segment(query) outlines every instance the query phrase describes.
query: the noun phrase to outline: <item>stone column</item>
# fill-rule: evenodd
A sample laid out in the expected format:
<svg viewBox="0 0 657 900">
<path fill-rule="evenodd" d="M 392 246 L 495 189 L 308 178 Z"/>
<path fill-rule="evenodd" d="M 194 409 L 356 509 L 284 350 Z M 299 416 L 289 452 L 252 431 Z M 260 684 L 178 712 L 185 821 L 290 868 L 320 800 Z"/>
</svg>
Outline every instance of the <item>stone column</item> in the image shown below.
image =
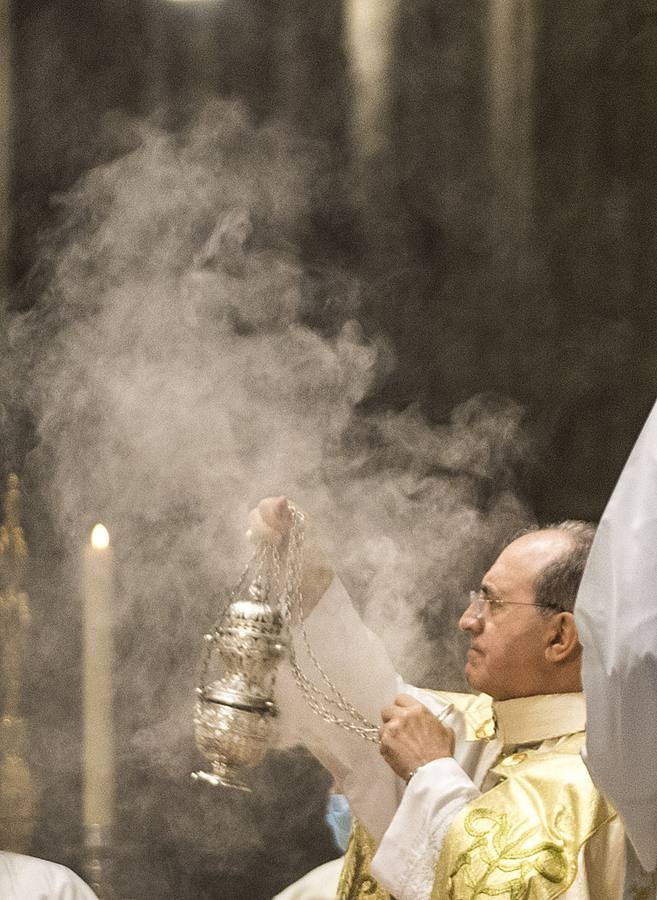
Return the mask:
<svg viewBox="0 0 657 900">
<path fill-rule="evenodd" d="M 401 4 L 400 0 L 344 0 L 344 24 L 345 42 L 352 84 L 350 127 L 353 162 L 362 201 L 366 204 L 373 195 L 369 187 L 379 184 L 386 168 L 385 163 L 390 152 L 391 110 L 391 84 L 394 36 Z M 382 196 L 380 187 L 373 194 Z"/>
<path fill-rule="evenodd" d="M 488 41 L 488 100 L 492 164 L 498 183 L 501 219 L 520 235 L 524 234 L 531 223 L 534 185 L 533 164 L 533 113 L 535 38 L 536 30 L 534 0 L 489 0 Z"/>
</svg>

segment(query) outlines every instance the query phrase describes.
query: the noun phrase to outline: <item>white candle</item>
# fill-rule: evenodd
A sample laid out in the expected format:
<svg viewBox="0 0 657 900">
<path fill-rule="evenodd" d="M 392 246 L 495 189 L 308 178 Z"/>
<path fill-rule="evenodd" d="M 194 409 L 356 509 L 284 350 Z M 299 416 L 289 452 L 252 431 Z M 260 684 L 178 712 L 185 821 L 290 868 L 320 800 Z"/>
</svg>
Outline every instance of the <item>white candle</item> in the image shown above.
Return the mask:
<svg viewBox="0 0 657 900">
<path fill-rule="evenodd" d="M 112 656 L 113 564 L 108 530 L 98 523 L 92 530 L 90 540 L 84 549 L 83 572 L 83 715 L 84 823 L 87 830 L 110 830 L 113 816 L 114 768 L 112 722 Z"/>
</svg>

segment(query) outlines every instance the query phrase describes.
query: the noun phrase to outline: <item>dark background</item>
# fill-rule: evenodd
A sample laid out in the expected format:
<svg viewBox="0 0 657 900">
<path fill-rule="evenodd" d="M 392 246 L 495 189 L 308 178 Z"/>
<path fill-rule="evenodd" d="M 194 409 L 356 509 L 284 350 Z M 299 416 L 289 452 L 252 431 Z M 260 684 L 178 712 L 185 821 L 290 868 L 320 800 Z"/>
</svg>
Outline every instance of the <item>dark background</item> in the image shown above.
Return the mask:
<svg viewBox="0 0 657 900">
<path fill-rule="evenodd" d="M 486 3 L 469 0 L 407 0 L 399 10 L 391 40 L 389 111 L 380 148 L 365 158 L 352 127 L 356 87 L 349 65 L 342 4 L 333 0 L 239 0 L 190 5 L 142 0 L 96 0 L 92 3 L 15 0 L 11 9 L 13 53 L 13 163 L 9 310 L 25 312 L 41 289 L 40 249 L 56 215 L 56 198 L 91 167 L 110 161 L 129 149 L 117 114 L 149 118 L 171 132 L 186 126 L 208 97 L 239 98 L 258 122 L 281 119 L 297 134 L 323 143 L 336 182 L 331 205 L 317 205 L 311 226 L 296 237 L 309 274 L 327 264 L 359 276 L 364 296 L 359 316 L 368 334 L 384 334 L 395 348 L 397 364 L 364 402 L 366 409 L 401 409 L 415 402 L 431 423 L 441 423 L 455 406 L 482 391 L 520 403 L 533 454 L 513 475 L 518 490 L 540 519 L 598 518 L 654 397 L 657 359 L 654 306 L 657 168 L 657 7 L 654 3 L 553 0 L 515 5 L 515 21 L 530 8 L 534 23 L 533 78 L 529 95 L 512 107 L 511 129 L 529 121 L 529 130 L 510 137 L 503 166 L 492 150 Z M 130 844 L 124 889 L 139 898 L 268 897 L 288 879 L 333 855 L 322 819 L 326 775 L 300 752 L 292 780 L 285 756 L 273 761 L 258 799 L 221 801 L 244 804 L 239 815 L 264 818 L 270 842 L 230 867 L 229 856 L 199 848 L 196 838 L 167 837 L 176 803 L 201 804 L 210 823 L 212 798 L 178 790 L 173 804 L 168 783 L 153 781 L 150 809 L 131 810 L 123 839 Z M 76 821 L 80 785 L 68 782 L 50 788 L 35 835 L 33 853 L 76 865 L 76 829 L 61 832 L 58 820 Z M 19 395 L 7 402 L 12 425 L 3 442 L 3 468 L 21 473 L 35 440 L 34 423 Z M 38 583 L 58 560 L 36 491 L 27 500 L 25 515 Z M 36 620 L 47 622 L 50 598 L 33 589 Z M 325 327 L 326 309 L 318 302 L 306 315 L 318 328 Z M 67 724 L 74 744 L 78 720 L 74 704 Z M 149 778 L 148 772 L 133 766 L 125 778 Z M 48 714 L 32 699 L 34 714 Z"/>
</svg>

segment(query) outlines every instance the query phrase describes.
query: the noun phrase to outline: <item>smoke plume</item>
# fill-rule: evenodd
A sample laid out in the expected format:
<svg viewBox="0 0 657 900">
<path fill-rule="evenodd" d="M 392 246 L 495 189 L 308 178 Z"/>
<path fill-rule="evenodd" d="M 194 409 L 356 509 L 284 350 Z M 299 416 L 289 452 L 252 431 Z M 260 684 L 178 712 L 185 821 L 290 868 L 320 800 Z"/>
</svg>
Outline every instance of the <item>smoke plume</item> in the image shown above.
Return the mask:
<svg viewBox="0 0 657 900">
<path fill-rule="evenodd" d="M 159 851 L 167 865 L 143 865 L 127 890 L 144 897 L 256 896 L 249 879 L 256 868 L 272 887 L 291 879 L 302 863 L 298 844 L 311 818 L 319 835 L 325 778 L 304 754 L 271 760 L 256 776 L 259 791 L 248 800 L 194 792 L 185 779 L 196 761 L 190 720 L 200 641 L 250 551 L 243 535 L 248 510 L 264 495 L 284 493 L 295 499 L 317 525 L 339 572 L 371 626 L 382 634 L 402 675 L 436 686 L 460 687 L 460 652 L 453 628 L 462 599 L 505 539 L 529 517 L 515 493 L 513 473 L 529 452 L 522 428 L 522 409 L 500 397 L 478 396 L 456 408 L 448 422 L 431 426 L 413 406 L 401 412 L 365 412 L 363 404 L 395 362 L 385 341 L 366 332 L 358 320 L 358 285 L 353 277 L 302 255 L 300 236 L 313 228 L 313 215 L 333 202 L 322 148 L 296 140 L 277 126 L 256 127 L 239 105 L 214 103 L 181 135 L 149 125 L 119 122 L 121 143 L 134 149 L 87 173 L 68 194 L 58 197 L 58 225 L 46 236 L 33 285 L 43 285 L 29 312 L 12 317 L 8 355 L 22 381 L 37 429 L 25 476 L 50 516 L 57 549 L 41 565 L 35 601 L 44 604 L 43 671 L 70 684 L 60 692 L 59 713 L 80 685 L 74 654 L 79 651 L 76 567 L 89 527 L 102 520 L 112 535 L 117 575 L 115 619 L 119 802 L 125 830 Z M 51 747 L 51 776 L 75 773 L 69 725 Z M 198 871 L 233 877 L 229 893 L 202 894 Z M 47 572 L 56 565 L 66 589 L 53 587 Z M 325 836 L 314 851 L 316 862 L 328 851 Z"/>
</svg>

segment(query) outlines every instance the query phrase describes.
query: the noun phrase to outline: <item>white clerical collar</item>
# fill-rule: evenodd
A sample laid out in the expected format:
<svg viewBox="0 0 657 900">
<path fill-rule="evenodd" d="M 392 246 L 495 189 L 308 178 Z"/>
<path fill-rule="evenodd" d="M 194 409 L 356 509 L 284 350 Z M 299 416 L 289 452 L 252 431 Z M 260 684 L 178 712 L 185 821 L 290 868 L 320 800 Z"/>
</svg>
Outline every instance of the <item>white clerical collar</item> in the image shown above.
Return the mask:
<svg viewBox="0 0 657 900">
<path fill-rule="evenodd" d="M 585 700 L 582 692 L 530 696 L 493 702 L 493 710 L 495 721 L 495 737 L 501 740 L 504 745 L 515 745 L 538 742 L 585 730 L 586 716 Z"/>
</svg>

